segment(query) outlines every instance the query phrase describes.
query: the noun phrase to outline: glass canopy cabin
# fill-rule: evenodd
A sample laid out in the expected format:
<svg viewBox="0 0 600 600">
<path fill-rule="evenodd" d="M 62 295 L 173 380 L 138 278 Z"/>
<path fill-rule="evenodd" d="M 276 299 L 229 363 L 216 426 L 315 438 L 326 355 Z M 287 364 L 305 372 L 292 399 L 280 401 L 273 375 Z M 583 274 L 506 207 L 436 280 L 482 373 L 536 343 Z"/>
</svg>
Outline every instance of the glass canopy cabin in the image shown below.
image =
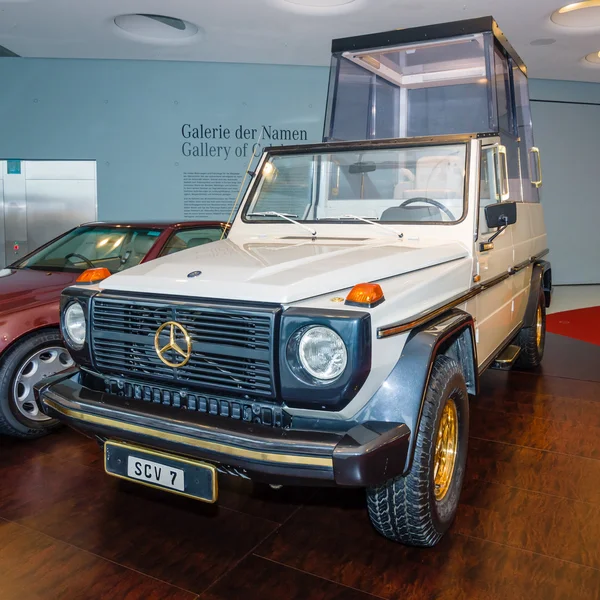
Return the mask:
<svg viewBox="0 0 600 600">
<path fill-rule="evenodd" d="M 324 135 L 325 142 L 390 139 L 441 136 L 456 134 L 477 134 L 482 137 L 499 136 L 505 149 L 512 198 L 537 202 L 541 175 L 539 153 L 534 144 L 530 109 L 526 67 L 491 16 L 476 19 L 333 40 L 332 61 Z"/>
<path fill-rule="evenodd" d="M 500 32 L 493 18 L 485 18 L 334 40 L 328 107 L 324 139 L 330 141 L 399 138 L 468 133 L 498 133 L 502 131 L 516 135 L 518 126 L 513 101 L 523 99 L 523 94 L 512 94 L 511 85 L 518 91 L 524 86 L 526 98 L 526 72 L 524 64 Z"/>
</svg>

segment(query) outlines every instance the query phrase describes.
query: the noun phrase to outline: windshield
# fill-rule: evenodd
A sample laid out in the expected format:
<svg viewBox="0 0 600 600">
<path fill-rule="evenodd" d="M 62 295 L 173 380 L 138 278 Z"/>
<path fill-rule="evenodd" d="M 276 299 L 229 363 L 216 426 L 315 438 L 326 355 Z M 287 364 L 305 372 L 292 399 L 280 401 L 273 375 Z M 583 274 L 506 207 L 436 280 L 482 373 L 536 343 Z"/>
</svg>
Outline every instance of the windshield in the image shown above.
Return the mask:
<svg viewBox="0 0 600 600">
<path fill-rule="evenodd" d="M 13 265 L 12 267 L 54 271 L 80 272 L 92 267 L 106 267 L 112 274 L 140 263 L 156 241 L 162 231 L 145 228 L 135 228 L 83 226 L 67 233 L 46 247 L 36 252 L 29 257 Z"/>
<path fill-rule="evenodd" d="M 243 215 L 247 221 L 263 221 L 284 220 L 276 212 L 299 221 L 318 221 L 329 220 L 350 221 L 360 217 L 383 222 L 410 223 L 438 223 L 456 222 L 462 218 L 464 210 L 466 159 L 466 144 L 445 145 L 328 152 L 324 153 L 270 155 L 263 166 L 260 181 Z"/>
</svg>

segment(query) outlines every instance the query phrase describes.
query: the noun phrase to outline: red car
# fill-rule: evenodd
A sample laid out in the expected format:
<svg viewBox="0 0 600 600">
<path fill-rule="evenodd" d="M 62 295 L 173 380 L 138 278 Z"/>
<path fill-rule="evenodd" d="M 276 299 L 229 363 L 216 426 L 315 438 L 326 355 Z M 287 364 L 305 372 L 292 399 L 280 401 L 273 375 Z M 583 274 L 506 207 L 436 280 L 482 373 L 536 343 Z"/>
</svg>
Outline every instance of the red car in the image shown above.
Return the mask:
<svg viewBox="0 0 600 600">
<path fill-rule="evenodd" d="M 182 223 L 137 223 L 133 224 L 93 223 L 80 226 L 53 240 L 0 272 L 0 433 L 25 438 L 39 437 L 59 424 L 39 411 L 33 397 L 33 386 L 40 380 L 74 364 L 63 344 L 59 331 L 59 302 L 61 291 L 75 282 L 89 268 L 105 268 L 114 273 L 161 256 L 221 239 L 228 226 L 219 222 L 186 222 Z"/>
</svg>

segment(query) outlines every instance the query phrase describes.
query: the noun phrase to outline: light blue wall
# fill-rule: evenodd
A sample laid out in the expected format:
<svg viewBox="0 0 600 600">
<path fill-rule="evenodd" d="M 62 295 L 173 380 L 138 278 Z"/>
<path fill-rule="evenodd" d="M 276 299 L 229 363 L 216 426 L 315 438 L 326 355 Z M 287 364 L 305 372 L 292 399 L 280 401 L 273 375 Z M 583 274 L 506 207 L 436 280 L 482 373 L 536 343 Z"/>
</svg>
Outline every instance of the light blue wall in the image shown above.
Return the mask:
<svg viewBox="0 0 600 600">
<path fill-rule="evenodd" d="M 235 159 L 233 153 L 245 140 L 235 140 L 235 131 L 240 124 L 249 129 L 267 126 L 305 130 L 307 141 L 319 141 L 322 136 L 328 69 L 322 68 L 179 62 L 67 60 L 4 58 L 0 61 L 0 158 L 45 159 L 97 159 L 99 219 L 183 219 L 183 173 L 193 171 L 242 173 L 247 165 L 248 158 Z M 231 147 L 229 159 L 183 157 L 181 128 L 184 123 L 214 127 L 221 125 L 230 127 L 231 138 L 214 144 Z"/>
<path fill-rule="evenodd" d="M 600 84 L 571 81 L 564 81 L 537 79 L 530 80 L 530 93 L 532 98 L 540 100 L 549 100 L 567 102 L 585 102 L 600 103 Z"/>
<path fill-rule="evenodd" d="M 543 174 L 542 201 L 544 209 L 554 280 L 560 284 L 600 283 L 600 170 L 598 163 L 600 152 L 600 85 L 596 84 L 542 80 L 533 80 L 531 84 L 532 112 L 534 124 L 535 140 L 541 151 Z"/>
<path fill-rule="evenodd" d="M 232 136 L 238 125 L 259 129 L 262 125 L 306 131 L 307 142 L 321 140 L 328 75 L 328 68 L 229 64 L 134 61 L 53 60 L 4 58 L 0 60 L 0 158 L 47 159 L 96 159 L 98 167 L 98 206 L 100 219 L 179 219 L 184 217 L 183 180 L 184 172 L 243 173 L 247 158 L 195 158 L 182 156 L 182 124 L 230 127 Z M 600 200 L 597 190 L 598 172 L 597 159 L 600 154 L 600 106 L 572 102 L 600 103 L 600 84 L 535 80 L 530 83 L 533 102 L 534 132 L 541 151 L 544 176 L 543 197 L 556 283 L 600 282 L 600 237 L 597 233 L 600 222 Z M 215 143 L 229 146 L 232 153 L 244 140 L 229 139 Z M 221 211 L 215 218 L 227 216 Z"/>
</svg>

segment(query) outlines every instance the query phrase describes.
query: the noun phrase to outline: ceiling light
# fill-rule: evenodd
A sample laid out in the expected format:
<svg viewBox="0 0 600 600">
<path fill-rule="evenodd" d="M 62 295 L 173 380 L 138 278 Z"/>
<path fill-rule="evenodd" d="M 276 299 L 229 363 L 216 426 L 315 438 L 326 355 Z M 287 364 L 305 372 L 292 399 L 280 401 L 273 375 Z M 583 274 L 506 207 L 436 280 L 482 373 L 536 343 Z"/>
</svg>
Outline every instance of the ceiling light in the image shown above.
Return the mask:
<svg viewBox="0 0 600 600">
<path fill-rule="evenodd" d="M 598 0 L 586 0 L 570 4 L 565 6 L 558 10 L 559 13 L 564 14 L 577 10 L 588 7 L 591 5 L 599 5 L 600 3 Z"/>
<path fill-rule="evenodd" d="M 535 46 L 545 46 L 554 44 L 557 40 L 553 38 L 539 38 L 541 39 L 537 39 L 530 42 L 530 45 Z"/>
<path fill-rule="evenodd" d="M 120 29 L 136 37 L 162 41 L 176 41 L 191 37 L 198 34 L 199 30 L 198 26 L 184 20 L 167 16 L 150 14 L 128 14 L 118 16 L 114 19 L 114 23 Z"/>
<path fill-rule="evenodd" d="M 600 64 L 600 51 L 598 52 L 594 52 L 589 54 L 585 57 L 586 61 L 588 61 L 595 64 Z"/>
<path fill-rule="evenodd" d="M 310 7 L 332 7 L 339 6 L 351 3 L 356 0 L 284 0 L 287 2 L 298 5 Z"/>
<path fill-rule="evenodd" d="M 569 4 L 555 11 L 551 16 L 551 20 L 556 24 L 567 27 L 579 27 L 583 28 L 594 27 L 600 27 L 600 0 L 585 0 L 585 1 Z"/>
</svg>

